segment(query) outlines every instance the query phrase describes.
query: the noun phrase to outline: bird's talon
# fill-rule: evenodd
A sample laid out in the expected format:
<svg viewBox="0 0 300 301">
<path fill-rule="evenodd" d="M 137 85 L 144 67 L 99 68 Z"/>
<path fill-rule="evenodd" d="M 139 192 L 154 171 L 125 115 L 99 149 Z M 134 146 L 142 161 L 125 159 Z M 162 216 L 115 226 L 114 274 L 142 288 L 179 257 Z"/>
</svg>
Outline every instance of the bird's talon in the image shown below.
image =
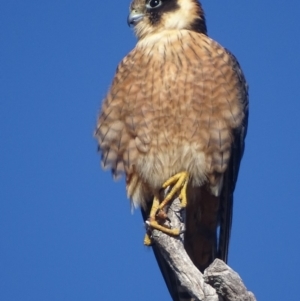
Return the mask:
<svg viewBox="0 0 300 301">
<path fill-rule="evenodd" d="M 186 193 L 189 176 L 187 172 L 182 172 L 175 175 L 166 181 L 163 185 L 164 188 L 169 187 L 167 186 L 173 185 L 172 189 L 171 190 L 166 196 L 164 200 L 160 203 L 158 208 L 161 209 L 165 207 L 167 203 L 171 202 L 176 193 L 180 190 L 179 196 L 181 203 L 181 207 L 186 207 L 187 203 L 187 198 Z"/>
<path fill-rule="evenodd" d="M 158 197 L 154 196 L 152 207 L 150 212 L 149 219 L 145 223 L 147 229 L 156 229 L 170 235 L 176 236 L 180 235 L 183 231 L 179 229 L 171 229 L 167 227 L 164 223 L 168 218 L 165 209 L 168 203 L 172 201 L 175 195 L 179 193 L 180 203 L 182 208 L 186 207 L 187 203 L 187 198 L 186 193 L 188 181 L 189 177 L 187 172 L 182 172 L 175 175 L 166 181 L 162 186 L 165 189 L 170 186 L 173 186 L 169 190 L 163 201 L 160 203 Z M 144 244 L 148 246 L 152 244 L 152 241 L 150 237 L 147 232 L 144 240 Z"/>
<path fill-rule="evenodd" d="M 152 244 L 152 241 L 149 235 L 147 234 L 146 233 L 144 240 L 144 245 L 149 246 L 153 245 Z"/>
</svg>

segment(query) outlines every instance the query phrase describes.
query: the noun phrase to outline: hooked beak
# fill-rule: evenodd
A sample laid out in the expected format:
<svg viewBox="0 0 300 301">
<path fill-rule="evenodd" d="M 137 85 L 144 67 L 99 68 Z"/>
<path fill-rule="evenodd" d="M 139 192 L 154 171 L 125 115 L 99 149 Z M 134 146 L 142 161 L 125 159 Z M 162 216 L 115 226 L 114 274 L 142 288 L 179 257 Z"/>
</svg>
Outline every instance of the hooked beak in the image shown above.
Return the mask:
<svg viewBox="0 0 300 301">
<path fill-rule="evenodd" d="M 132 10 L 128 16 L 127 20 L 128 26 L 135 26 L 139 21 L 143 19 L 144 16 L 145 15 L 134 10 L 133 11 Z"/>
</svg>

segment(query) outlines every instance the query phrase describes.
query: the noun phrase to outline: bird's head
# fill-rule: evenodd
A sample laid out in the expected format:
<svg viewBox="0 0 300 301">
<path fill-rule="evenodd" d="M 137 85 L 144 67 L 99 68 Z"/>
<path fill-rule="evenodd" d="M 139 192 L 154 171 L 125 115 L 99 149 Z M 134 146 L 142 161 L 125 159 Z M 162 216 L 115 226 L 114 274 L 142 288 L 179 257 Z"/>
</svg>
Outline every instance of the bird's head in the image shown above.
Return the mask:
<svg viewBox="0 0 300 301">
<path fill-rule="evenodd" d="M 138 39 L 141 39 L 152 34 L 159 33 L 165 30 L 176 30 L 185 29 L 192 30 L 206 34 L 206 26 L 204 13 L 200 4 L 197 0 L 133 0 L 130 6 L 130 12 L 128 18 L 128 24 L 134 27 L 135 32 Z"/>
</svg>

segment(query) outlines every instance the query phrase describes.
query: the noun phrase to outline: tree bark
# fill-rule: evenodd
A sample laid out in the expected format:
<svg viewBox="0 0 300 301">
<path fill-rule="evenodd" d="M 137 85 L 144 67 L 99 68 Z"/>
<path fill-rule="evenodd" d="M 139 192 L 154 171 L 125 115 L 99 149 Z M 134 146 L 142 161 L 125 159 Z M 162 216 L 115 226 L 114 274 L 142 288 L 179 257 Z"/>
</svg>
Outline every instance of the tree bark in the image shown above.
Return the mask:
<svg viewBox="0 0 300 301">
<path fill-rule="evenodd" d="M 180 202 L 179 198 L 175 198 L 167 209 L 168 220 L 165 224 L 171 228 L 178 228 L 182 230 L 182 234 L 178 237 L 171 236 L 155 229 L 152 232 L 152 239 L 162 253 L 165 259 L 178 279 L 182 286 L 195 300 L 204 301 L 256 301 L 255 296 L 247 290 L 238 274 L 222 261 L 217 259 L 205 270 L 204 275 L 196 268 L 186 252 L 184 248 L 183 240 L 185 226 L 184 221 L 184 216 L 185 210 L 181 208 Z"/>
</svg>

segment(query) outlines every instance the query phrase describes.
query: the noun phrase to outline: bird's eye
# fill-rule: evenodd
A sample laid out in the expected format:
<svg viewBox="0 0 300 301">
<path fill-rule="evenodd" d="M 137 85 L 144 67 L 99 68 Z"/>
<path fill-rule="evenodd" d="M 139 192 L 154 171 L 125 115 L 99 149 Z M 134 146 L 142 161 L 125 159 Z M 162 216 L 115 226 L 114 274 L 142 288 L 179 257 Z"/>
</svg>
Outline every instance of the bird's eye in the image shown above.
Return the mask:
<svg viewBox="0 0 300 301">
<path fill-rule="evenodd" d="M 150 0 L 146 5 L 147 8 L 151 9 L 159 7 L 162 3 L 162 1 L 160 0 Z"/>
</svg>

